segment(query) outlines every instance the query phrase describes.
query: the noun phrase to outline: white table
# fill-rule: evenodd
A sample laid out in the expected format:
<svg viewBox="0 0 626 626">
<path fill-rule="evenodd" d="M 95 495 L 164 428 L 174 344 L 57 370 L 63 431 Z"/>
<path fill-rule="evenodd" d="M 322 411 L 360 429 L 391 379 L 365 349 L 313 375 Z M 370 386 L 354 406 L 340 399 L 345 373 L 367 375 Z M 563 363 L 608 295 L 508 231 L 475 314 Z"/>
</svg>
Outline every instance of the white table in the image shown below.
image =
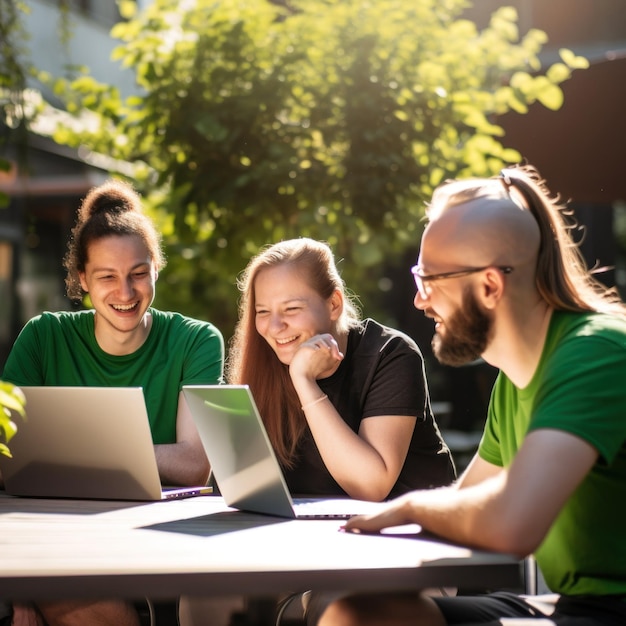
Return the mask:
<svg viewBox="0 0 626 626">
<path fill-rule="evenodd" d="M 225 507 L 220 497 L 208 496 L 167 502 L 141 503 L 15 498 L 0 492 L 0 597 L 11 600 L 79 599 L 96 597 L 153 598 L 171 599 L 182 595 L 271 595 L 308 589 L 331 590 L 379 590 L 443 586 L 500 587 L 520 585 L 521 565 L 512 557 L 468 549 L 418 535 L 406 536 L 356 535 L 339 531 L 340 521 L 295 521 L 238 512 Z"/>
</svg>

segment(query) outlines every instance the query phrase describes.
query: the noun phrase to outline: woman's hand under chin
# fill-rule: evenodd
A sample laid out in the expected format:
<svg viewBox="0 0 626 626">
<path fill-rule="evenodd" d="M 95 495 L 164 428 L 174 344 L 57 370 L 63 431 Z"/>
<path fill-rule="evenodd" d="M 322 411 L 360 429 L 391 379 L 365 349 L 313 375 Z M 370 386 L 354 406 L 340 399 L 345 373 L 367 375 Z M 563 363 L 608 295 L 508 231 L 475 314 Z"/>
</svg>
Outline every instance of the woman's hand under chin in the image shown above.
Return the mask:
<svg viewBox="0 0 626 626">
<path fill-rule="evenodd" d="M 329 333 L 314 336 L 301 344 L 292 359 L 289 369 L 292 379 L 303 378 L 314 380 L 327 377 L 334 373 L 344 356 L 340 350 L 336 339 Z"/>
</svg>

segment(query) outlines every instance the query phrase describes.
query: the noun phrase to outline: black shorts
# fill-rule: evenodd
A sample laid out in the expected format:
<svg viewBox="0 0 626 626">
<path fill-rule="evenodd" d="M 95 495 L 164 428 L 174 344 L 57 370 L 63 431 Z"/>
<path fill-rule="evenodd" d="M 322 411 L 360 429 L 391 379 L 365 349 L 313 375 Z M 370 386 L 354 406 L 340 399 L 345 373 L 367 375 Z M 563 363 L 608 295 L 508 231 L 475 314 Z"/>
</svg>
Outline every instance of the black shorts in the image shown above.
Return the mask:
<svg viewBox="0 0 626 626">
<path fill-rule="evenodd" d="M 550 619 L 548 623 L 557 626 L 624 626 L 626 622 L 626 601 L 623 597 L 609 596 L 561 596 L 556 602 L 554 612 L 543 613 L 526 600 L 524 596 L 506 592 L 497 592 L 485 595 L 446 597 L 433 597 L 449 625 L 462 626 L 502 626 L 501 618 Z M 529 596 L 531 602 L 534 596 Z"/>
</svg>

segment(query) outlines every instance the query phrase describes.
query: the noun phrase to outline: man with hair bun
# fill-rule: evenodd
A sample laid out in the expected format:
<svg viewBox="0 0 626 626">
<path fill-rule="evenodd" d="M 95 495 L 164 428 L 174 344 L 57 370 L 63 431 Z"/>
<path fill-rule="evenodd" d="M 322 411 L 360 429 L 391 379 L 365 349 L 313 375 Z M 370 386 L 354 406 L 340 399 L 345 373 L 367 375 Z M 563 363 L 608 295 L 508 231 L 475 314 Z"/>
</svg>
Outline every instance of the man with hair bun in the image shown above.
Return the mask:
<svg viewBox="0 0 626 626">
<path fill-rule="evenodd" d="M 2 378 L 16 385 L 143 387 L 160 477 L 163 485 L 188 486 L 207 484 L 210 467 L 193 421 L 184 403 L 179 403 L 179 393 L 184 384 L 218 384 L 223 381 L 224 345 L 222 334 L 211 323 L 190 318 L 174 312 L 163 312 L 152 307 L 158 273 L 165 265 L 159 233 L 143 211 L 140 197 L 129 185 L 117 180 L 109 180 L 89 192 L 81 205 L 64 260 L 67 294 L 73 300 L 88 302 L 90 309 L 71 312 L 45 312 L 30 320 L 21 331 L 7 359 Z M 104 601 L 90 604 L 61 602 L 14 607 L 13 623 L 61 625 L 107 624 L 122 626 L 139 624 L 138 613 L 132 605 L 116 601 Z"/>
<path fill-rule="evenodd" d="M 435 321 L 434 353 L 442 363 L 458 366 L 481 357 L 500 371 L 492 392 L 485 430 L 476 456 L 454 486 L 428 491 L 414 491 L 383 505 L 376 515 L 354 517 L 345 524 L 345 532 L 377 532 L 384 528 L 414 522 L 448 540 L 473 547 L 524 556 L 533 553 L 553 595 L 525 596 L 507 592 L 457 597 L 431 597 L 418 593 L 349 595 L 329 605 L 318 622 L 320 626 L 383 625 L 491 625 L 616 626 L 626 624 L 626 418 L 626 308 L 613 290 L 608 290 L 591 275 L 569 233 L 574 225 L 560 200 L 551 193 L 535 169 L 528 165 L 508 168 L 495 178 L 450 181 L 434 192 L 417 264 L 412 270 L 417 288 L 414 305 Z"/>
</svg>

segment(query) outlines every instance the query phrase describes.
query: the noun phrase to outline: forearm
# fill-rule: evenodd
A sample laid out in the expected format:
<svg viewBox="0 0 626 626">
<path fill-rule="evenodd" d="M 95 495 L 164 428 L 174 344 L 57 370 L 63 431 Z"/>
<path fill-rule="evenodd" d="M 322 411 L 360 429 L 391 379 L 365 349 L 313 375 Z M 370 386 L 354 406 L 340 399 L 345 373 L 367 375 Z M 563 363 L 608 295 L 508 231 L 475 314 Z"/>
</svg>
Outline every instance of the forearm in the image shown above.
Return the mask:
<svg viewBox="0 0 626 626">
<path fill-rule="evenodd" d="M 178 486 L 188 486 L 203 485 L 207 483 L 210 471 L 210 466 L 205 454 L 186 442 L 154 445 L 160 479 L 163 485 Z"/>
<path fill-rule="evenodd" d="M 328 398 L 316 403 L 315 400 L 323 396 L 323 392 L 315 385 L 316 390 L 309 390 L 301 396 L 314 399 L 312 405 L 310 401 L 304 405 L 308 424 L 321 456 L 328 471 L 347 494 L 354 498 L 375 501 L 384 500 L 397 480 L 398 469 L 388 467 L 381 455 L 374 447 L 348 426 Z"/>
<path fill-rule="evenodd" d="M 386 527 L 413 522 L 447 539 L 472 546 L 523 556 L 533 552 L 542 542 L 573 492 L 591 470 L 598 457 L 598 451 L 586 441 L 564 431 L 544 429 L 534 431 L 527 435 L 512 464 L 507 469 L 497 468 L 476 456 L 461 481 L 461 488 L 457 486 L 431 491 L 412 492 L 385 505 L 378 514 L 352 518 L 346 524 L 346 530 L 376 532 Z"/>
<path fill-rule="evenodd" d="M 387 497 L 398 477 L 398 471 L 387 466 L 383 458 L 375 448 L 353 431 L 337 416 L 332 416 L 337 412 L 332 409 L 324 420 L 318 420 L 312 432 L 323 460 L 329 472 L 346 493 L 354 498 L 366 500 L 381 501 Z M 325 409 L 321 409 L 316 412 L 321 413 Z"/>
<path fill-rule="evenodd" d="M 348 530 L 358 529 L 368 532 L 376 532 L 385 527 L 413 523 L 448 540 L 473 547 L 524 556 L 533 551 L 538 543 L 533 537 L 541 536 L 542 531 L 536 532 L 531 528 L 533 522 L 522 506 L 517 506 L 503 488 L 506 481 L 506 474 L 502 473 L 477 485 L 460 489 L 454 486 L 425 491 L 417 491 L 402 496 L 391 502 L 380 514 L 356 518 L 345 525 Z"/>
<path fill-rule="evenodd" d="M 511 529 L 511 520 L 502 506 L 499 484 L 501 477 L 494 477 L 477 486 L 463 488 L 453 487 L 440 489 L 429 492 L 417 492 L 406 496 L 403 506 L 407 518 L 418 521 L 423 528 L 452 541 L 476 547 L 505 552 L 510 552 L 513 547 L 508 536 Z"/>
</svg>

